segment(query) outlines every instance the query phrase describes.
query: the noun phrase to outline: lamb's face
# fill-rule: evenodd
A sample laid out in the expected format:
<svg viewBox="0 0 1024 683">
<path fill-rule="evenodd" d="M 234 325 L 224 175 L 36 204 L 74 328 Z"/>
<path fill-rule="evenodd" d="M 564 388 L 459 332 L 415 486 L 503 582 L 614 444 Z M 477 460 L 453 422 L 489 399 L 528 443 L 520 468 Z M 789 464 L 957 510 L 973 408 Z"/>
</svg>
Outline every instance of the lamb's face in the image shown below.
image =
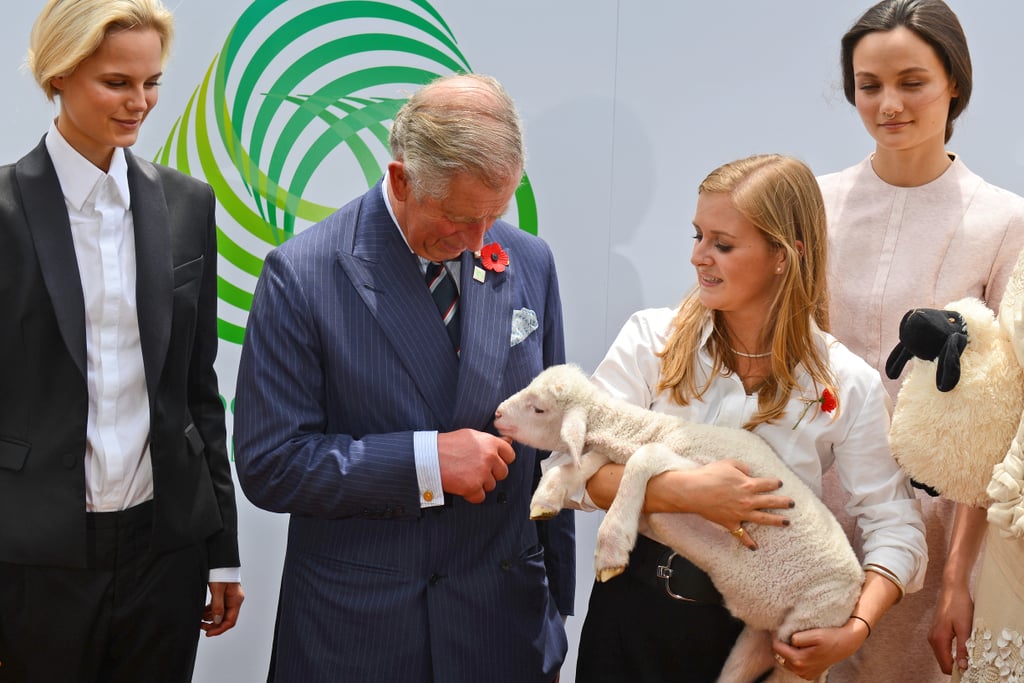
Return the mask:
<svg viewBox="0 0 1024 683">
<path fill-rule="evenodd" d="M 521 443 L 543 450 L 566 450 L 560 436 L 562 410 L 548 391 L 532 384 L 499 404 L 495 416 L 495 426 L 502 435 L 508 436 Z"/>
</svg>

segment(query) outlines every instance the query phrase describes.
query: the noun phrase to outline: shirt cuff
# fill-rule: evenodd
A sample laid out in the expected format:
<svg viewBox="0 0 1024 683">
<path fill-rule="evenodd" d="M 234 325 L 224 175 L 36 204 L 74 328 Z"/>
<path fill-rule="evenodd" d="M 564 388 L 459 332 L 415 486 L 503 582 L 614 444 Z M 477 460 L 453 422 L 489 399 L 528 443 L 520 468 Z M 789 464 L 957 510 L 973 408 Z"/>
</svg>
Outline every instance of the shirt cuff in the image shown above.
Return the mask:
<svg viewBox="0 0 1024 683">
<path fill-rule="evenodd" d="M 444 496 L 441 483 L 441 477 L 437 445 L 437 431 L 419 431 L 414 433 L 414 453 L 421 508 L 426 508 L 444 505 Z"/>
<path fill-rule="evenodd" d="M 240 567 L 234 567 L 232 568 L 213 568 L 209 570 L 209 575 L 208 582 L 213 583 L 240 583 Z"/>
</svg>

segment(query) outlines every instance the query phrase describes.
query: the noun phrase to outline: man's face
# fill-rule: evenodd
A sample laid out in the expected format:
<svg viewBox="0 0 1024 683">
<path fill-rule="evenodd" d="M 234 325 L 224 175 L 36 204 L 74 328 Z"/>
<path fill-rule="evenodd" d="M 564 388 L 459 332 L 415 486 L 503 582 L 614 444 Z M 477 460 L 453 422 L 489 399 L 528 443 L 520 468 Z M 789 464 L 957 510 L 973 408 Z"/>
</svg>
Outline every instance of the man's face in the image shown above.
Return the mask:
<svg viewBox="0 0 1024 683">
<path fill-rule="evenodd" d="M 504 214 L 518 186 L 518 180 L 509 182 L 507 186 L 497 191 L 476 178 L 463 174 L 455 176 L 450 183 L 448 196 L 442 199 L 426 197 L 418 199 L 413 194 L 399 162 L 392 162 L 388 169 L 392 185 L 392 197 L 397 200 L 393 206 L 397 219 L 410 247 L 417 255 L 436 262 L 457 258 L 464 250 L 477 251 L 482 248 L 484 235 L 494 222 Z"/>
</svg>

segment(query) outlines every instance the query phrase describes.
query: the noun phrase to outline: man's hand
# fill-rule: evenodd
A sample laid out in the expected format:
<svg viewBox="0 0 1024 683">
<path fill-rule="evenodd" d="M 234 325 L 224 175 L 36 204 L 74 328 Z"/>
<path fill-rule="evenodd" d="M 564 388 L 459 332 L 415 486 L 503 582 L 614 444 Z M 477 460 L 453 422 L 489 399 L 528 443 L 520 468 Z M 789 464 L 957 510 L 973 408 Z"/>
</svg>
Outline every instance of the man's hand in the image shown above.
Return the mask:
<svg viewBox="0 0 1024 683">
<path fill-rule="evenodd" d="M 211 637 L 219 635 L 234 627 L 237 621 L 241 605 L 244 599 L 244 593 L 240 583 L 234 582 L 209 582 L 210 601 L 205 607 L 202 619 L 201 626 L 207 637 Z"/>
<path fill-rule="evenodd" d="M 437 446 L 442 485 L 445 492 L 461 496 L 471 503 L 482 503 L 487 493 L 493 490 L 498 482 L 508 476 L 508 466 L 516 457 L 509 439 L 470 429 L 463 429 L 452 432 L 438 433 Z"/>
</svg>

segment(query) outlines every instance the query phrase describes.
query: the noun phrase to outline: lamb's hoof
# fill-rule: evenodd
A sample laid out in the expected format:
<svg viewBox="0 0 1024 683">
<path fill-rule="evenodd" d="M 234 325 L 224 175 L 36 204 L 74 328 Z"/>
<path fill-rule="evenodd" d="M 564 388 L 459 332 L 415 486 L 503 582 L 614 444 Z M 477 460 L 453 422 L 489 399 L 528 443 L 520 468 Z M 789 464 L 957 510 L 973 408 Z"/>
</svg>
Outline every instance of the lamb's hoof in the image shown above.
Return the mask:
<svg viewBox="0 0 1024 683">
<path fill-rule="evenodd" d="M 624 572 L 625 566 L 619 566 L 617 567 L 608 567 L 600 569 L 596 572 L 596 577 L 599 582 L 606 582 L 618 576 Z"/>
<path fill-rule="evenodd" d="M 540 504 L 534 504 L 530 510 L 530 519 L 535 521 L 538 520 L 546 520 L 554 518 L 559 514 L 560 510 L 553 506 Z"/>
</svg>

